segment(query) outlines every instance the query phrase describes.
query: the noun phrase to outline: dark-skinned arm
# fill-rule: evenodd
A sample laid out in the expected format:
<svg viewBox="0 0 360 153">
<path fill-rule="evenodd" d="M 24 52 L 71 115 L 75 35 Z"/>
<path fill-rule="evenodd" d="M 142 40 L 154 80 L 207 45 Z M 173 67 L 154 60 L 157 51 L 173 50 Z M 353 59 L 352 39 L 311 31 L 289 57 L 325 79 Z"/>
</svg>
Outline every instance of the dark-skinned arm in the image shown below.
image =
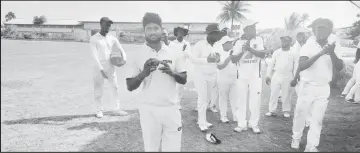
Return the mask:
<svg viewBox="0 0 360 153">
<path fill-rule="evenodd" d="M 216 65 L 218 66 L 216 67 L 220 70 L 224 69 L 229 63 L 231 60 L 231 56 L 230 56 L 226 58 L 223 64 Z"/>
<path fill-rule="evenodd" d="M 251 48 L 247 50 L 249 51 L 249 52 L 256 56 L 261 58 L 265 58 L 266 54 L 269 52 L 271 52 L 271 50 L 264 50 L 258 51 L 254 49 Z"/>
<path fill-rule="evenodd" d="M 337 71 L 341 71 L 343 68 L 344 64 L 342 60 L 338 58 L 336 54 L 334 52 L 330 52 L 329 54 L 333 65 L 334 67 Z"/>
<path fill-rule="evenodd" d="M 139 73 L 136 77 L 130 78 L 126 78 L 127 89 L 130 91 L 132 91 L 138 88 L 144 79 L 145 77 L 143 73 Z"/>
<path fill-rule="evenodd" d="M 174 73 L 173 78 L 174 76 L 175 81 L 180 84 L 184 84 L 183 85 L 187 83 L 187 72 L 183 72 L 179 73 Z"/>
</svg>

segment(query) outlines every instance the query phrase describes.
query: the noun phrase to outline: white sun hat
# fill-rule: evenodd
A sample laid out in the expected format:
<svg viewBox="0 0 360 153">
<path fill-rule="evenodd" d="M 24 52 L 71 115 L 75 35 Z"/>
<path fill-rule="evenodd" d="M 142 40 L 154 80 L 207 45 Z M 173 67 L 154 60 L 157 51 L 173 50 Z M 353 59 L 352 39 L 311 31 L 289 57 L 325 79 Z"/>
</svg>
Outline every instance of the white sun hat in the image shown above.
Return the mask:
<svg viewBox="0 0 360 153">
<path fill-rule="evenodd" d="M 242 21 L 241 23 L 242 31 L 248 26 L 255 25 L 259 23 L 259 22 L 252 20 L 249 19 L 249 20 Z"/>
</svg>

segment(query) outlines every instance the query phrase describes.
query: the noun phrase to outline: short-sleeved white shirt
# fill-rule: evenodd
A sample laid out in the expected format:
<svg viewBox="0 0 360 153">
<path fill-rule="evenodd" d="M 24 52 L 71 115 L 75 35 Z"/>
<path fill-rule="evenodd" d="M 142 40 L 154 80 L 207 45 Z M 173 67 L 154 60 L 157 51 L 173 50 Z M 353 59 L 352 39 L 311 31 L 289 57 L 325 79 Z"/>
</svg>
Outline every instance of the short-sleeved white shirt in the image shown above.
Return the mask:
<svg viewBox="0 0 360 153">
<path fill-rule="evenodd" d="M 110 55 L 112 51 L 112 47 L 118 42 L 115 41 L 119 41 L 113 36 L 108 34 L 105 36 L 103 36 L 99 33 L 97 33 L 92 36 L 91 36 L 90 40 L 90 44 L 93 50 L 95 49 L 97 52 L 97 57 L 98 57 L 100 61 L 107 60 L 111 59 L 110 58 Z"/>
<path fill-rule="evenodd" d="M 139 95 L 141 103 L 148 104 L 156 106 L 170 106 L 175 105 L 177 100 L 176 96 L 177 96 L 176 82 L 174 78 L 163 72 L 157 69 L 144 79 L 142 83 L 142 87 L 140 95 Z M 162 48 L 157 52 L 151 48 L 146 45 L 144 45 L 137 51 L 136 55 L 138 55 L 129 65 L 130 69 L 131 69 L 126 78 L 132 78 L 137 76 L 141 72 L 146 61 L 151 58 L 155 58 L 162 61 L 168 63 L 172 70 L 179 73 L 186 72 L 185 67 L 184 69 L 184 64 L 179 56 L 178 57 L 179 53 L 175 53 L 174 54 L 175 50 L 171 50 L 168 46 L 162 44 Z M 159 68 L 164 66 L 160 64 L 158 68 Z"/>
<path fill-rule="evenodd" d="M 170 44 L 169 43 L 169 48 L 171 48 L 171 50 L 176 50 L 177 53 L 180 53 L 179 57 L 180 56 L 183 58 L 184 62 L 187 55 L 190 56 L 189 54 L 191 54 L 190 50 L 190 46 L 191 47 L 189 42 L 185 40 L 184 40 L 181 42 L 179 42 L 176 38 L 173 42 L 172 40 Z M 183 49 L 185 44 L 185 46 L 186 46 L 184 51 Z"/>
<path fill-rule="evenodd" d="M 323 85 L 330 84 L 328 83 L 332 80 L 333 72 L 333 67 L 330 55 L 324 55 L 319 58 L 307 69 L 300 72 L 300 80 L 307 82 L 314 85 Z M 321 52 L 322 48 L 318 43 L 317 43 L 315 38 L 309 38 L 308 40 L 303 46 L 300 51 L 300 57 L 304 56 L 310 58 Z M 328 39 L 329 43 L 336 41 L 335 53 L 339 59 L 342 59 L 340 40 L 341 39 L 336 39 L 329 37 Z"/>
<path fill-rule="evenodd" d="M 263 60 L 259 57 L 257 57 L 248 51 L 241 57 L 239 64 L 238 65 L 239 78 L 247 79 L 256 78 L 260 78 L 261 76 L 261 60 Z M 258 51 L 263 50 L 264 50 L 264 43 L 262 37 L 258 36 L 257 35 L 254 39 L 250 40 L 250 47 Z M 235 46 L 234 55 L 237 55 L 241 53 L 243 44 L 246 43 L 247 40 L 238 40 Z"/>
<path fill-rule="evenodd" d="M 230 61 L 226 67 L 220 70 L 218 70 L 218 81 L 229 81 L 236 80 L 237 78 L 237 68 L 236 64 L 235 64 Z M 230 51 L 225 51 L 223 50 L 218 52 L 220 55 L 220 63 L 219 61 L 218 65 L 222 65 L 225 61 L 230 55 Z"/>
</svg>

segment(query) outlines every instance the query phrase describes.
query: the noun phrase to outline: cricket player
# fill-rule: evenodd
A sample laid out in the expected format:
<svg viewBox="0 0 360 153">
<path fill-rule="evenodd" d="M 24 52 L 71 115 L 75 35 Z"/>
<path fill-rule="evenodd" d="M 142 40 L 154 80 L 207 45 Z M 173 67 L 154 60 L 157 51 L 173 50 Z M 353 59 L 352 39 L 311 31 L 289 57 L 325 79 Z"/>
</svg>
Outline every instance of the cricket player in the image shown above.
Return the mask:
<svg viewBox="0 0 360 153">
<path fill-rule="evenodd" d="M 236 118 L 237 116 L 238 126 L 233 130 L 239 132 L 246 130 L 248 126 L 256 133 L 261 133 L 258 124 L 260 116 L 261 96 L 262 88 L 261 61 L 269 51 L 264 50 L 264 42 L 262 37 L 256 35 L 256 24 L 258 23 L 251 20 L 243 21 L 243 29 L 244 33 L 241 39 L 237 41 L 234 53 L 234 62 L 238 62 L 238 70 L 239 74 L 238 83 L 240 92 L 239 93 L 240 100 L 238 108 Z M 249 108 L 251 115 L 249 119 L 249 124 L 246 119 L 247 106 L 246 108 L 247 100 L 249 100 Z"/>
<path fill-rule="evenodd" d="M 191 47 L 189 42 L 184 39 L 188 34 L 188 30 L 189 31 L 185 26 L 179 26 L 175 28 L 174 29 L 174 34 L 176 38 L 176 40 L 172 41 L 169 46 L 172 50 L 176 50 L 177 53 L 181 53 L 180 54 L 179 56 L 181 57 L 183 64 L 187 69 L 188 67 L 188 62 L 190 62 L 191 61 L 187 60 L 191 55 L 190 49 Z M 180 87 L 183 87 L 183 85 L 177 84 L 178 96 L 178 106 L 180 110 L 181 108 L 180 102 L 182 96 L 180 91 Z"/>
<path fill-rule="evenodd" d="M 356 98 L 360 98 L 359 96 L 355 96 L 356 93 L 359 89 L 360 79 L 357 79 L 360 77 L 360 73 L 359 66 L 360 65 L 358 61 L 359 61 L 360 57 L 360 45 L 358 45 L 354 62 L 355 64 L 353 72 L 353 76 L 352 77 L 347 84 L 347 87 L 350 81 L 353 81 L 353 85 L 349 91 L 345 98 L 345 101 L 351 103 L 359 103 L 359 100 L 355 101 Z"/>
<path fill-rule="evenodd" d="M 138 88 L 142 83 L 142 88 L 139 97 L 141 97 L 139 108 L 140 120 L 145 150 L 146 152 L 165 151 L 180 152 L 181 146 L 182 124 L 180 111 L 177 106 L 177 94 L 176 84 L 185 84 L 187 80 L 187 75 L 182 62 L 175 50 L 172 50 L 161 41 L 162 20 L 158 14 L 152 13 L 146 13 L 142 21 L 145 34 L 146 42 L 142 47 L 137 54 L 139 56 L 129 65 L 131 69 L 126 80 L 128 90 L 132 91 Z"/>
<path fill-rule="evenodd" d="M 236 114 L 236 110 L 239 100 L 238 93 L 239 95 L 237 76 L 238 76 L 237 71 L 236 62 L 235 64 L 231 62 L 231 60 L 233 52 L 233 44 L 234 39 L 233 39 L 228 36 L 224 36 L 218 43 L 220 44 L 223 49 L 219 52 L 220 56 L 220 60 L 217 66 L 218 70 L 218 77 L 217 81 L 219 89 L 219 96 L 220 119 L 223 123 L 227 123 L 229 121 L 227 117 L 228 101 L 230 101 L 232 112 L 234 114 Z"/>
<path fill-rule="evenodd" d="M 211 24 L 206 27 L 207 36 L 205 40 L 201 40 L 195 44 L 195 45 L 192 49 L 192 56 L 191 60 L 194 64 L 195 73 L 194 80 L 195 87 L 198 94 L 197 109 L 198 107 L 198 121 L 199 127 L 201 131 L 205 131 L 213 125 L 206 121 L 206 112 L 208 104 L 210 100 L 209 95 L 211 95 L 211 102 L 210 106 L 214 107 L 216 102 L 218 93 L 216 81 L 217 79 L 217 68 L 216 63 L 220 60 L 220 56 L 216 53 L 214 47 L 214 43 L 218 41 L 223 35 L 219 28 L 218 24 Z"/>
<path fill-rule="evenodd" d="M 106 17 L 102 17 L 100 21 L 101 30 L 90 38 L 90 45 L 92 53 L 93 58 L 95 63 L 94 70 L 94 94 L 97 112 L 95 116 L 99 118 L 103 117 L 103 111 L 102 100 L 101 100 L 103 92 L 104 79 L 107 79 L 111 86 L 112 95 L 111 100 L 117 102 L 117 112 L 121 115 L 127 115 L 128 113 L 124 111 L 120 110 L 120 105 L 117 78 L 115 66 L 110 63 L 110 55 L 113 54 L 113 46 L 122 54 L 124 60 L 126 61 L 126 55 L 124 50 L 118 40 L 114 36 L 108 35 L 109 30 L 113 21 Z"/>
<path fill-rule="evenodd" d="M 292 89 L 290 86 L 291 79 L 292 81 L 297 67 L 298 57 L 298 53 L 291 50 L 291 46 L 292 38 L 289 36 L 284 36 L 280 37 L 281 41 L 282 47 L 274 52 L 272 56 L 272 60 L 268 67 L 267 72 L 266 82 L 269 86 L 271 83 L 271 90 L 269 106 L 269 112 L 264 115 L 269 116 L 275 116 L 276 114 L 275 112 L 277 107 L 280 89 L 282 92 L 282 109 L 284 117 L 288 118 L 290 117 L 291 105 L 290 101 L 292 93 Z"/>
<path fill-rule="evenodd" d="M 338 42 L 328 40 L 333 28 L 333 24 L 331 20 L 327 19 L 319 18 L 311 24 L 316 38 L 309 39 L 301 49 L 299 62 L 300 78 L 298 93 L 298 97 L 294 113 L 293 128 L 293 133 L 291 147 L 295 149 L 299 149 L 299 144 L 301 140 L 306 119 L 308 118 L 309 109 L 311 110 L 310 127 L 307 137 L 307 143 L 305 151 L 316 152 L 319 144 L 322 126 L 322 121 L 329 101 L 330 93 L 330 80 L 332 82 L 333 70 L 340 71 L 343 67 L 343 62 L 341 59 L 341 50 Z"/>
</svg>

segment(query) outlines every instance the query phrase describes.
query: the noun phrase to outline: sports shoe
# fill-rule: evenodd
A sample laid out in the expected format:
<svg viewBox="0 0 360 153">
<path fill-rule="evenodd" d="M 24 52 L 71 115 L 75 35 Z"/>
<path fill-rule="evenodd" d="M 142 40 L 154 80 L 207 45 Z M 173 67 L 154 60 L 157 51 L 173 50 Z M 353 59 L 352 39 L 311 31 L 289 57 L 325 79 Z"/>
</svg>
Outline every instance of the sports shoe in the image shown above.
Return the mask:
<svg viewBox="0 0 360 153">
<path fill-rule="evenodd" d="M 313 146 L 312 147 L 306 146 L 305 150 L 303 151 L 306 152 L 319 152 L 317 148 Z"/>
<path fill-rule="evenodd" d="M 206 126 L 201 125 L 200 127 L 199 125 L 200 130 L 203 132 L 207 131 L 208 129 L 208 127 Z"/>
<path fill-rule="evenodd" d="M 341 93 L 340 98 L 345 98 L 346 96 L 346 94 L 342 94 Z"/>
<path fill-rule="evenodd" d="M 264 115 L 270 117 L 276 116 L 276 114 L 272 112 L 269 112 Z"/>
<path fill-rule="evenodd" d="M 261 132 L 258 126 L 253 126 L 255 127 L 250 126 L 248 127 L 252 129 L 254 133 L 258 134 L 262 133 Z"/>
<path fill-rule="evenodd" d="M 237 118 L 234 116 L 233 115 L 233 120 L 234 122 L 238 122 Z"/>
<path fill-rule="evenodd" d="M 102 111 L 99 111 L 96 115 L 97 118 L 102 118 L 104 116 Z"/>
<path fill-rule="evenodd" d="M 240 132 L 248 130 L 247 129 L 246 125 L 245 127 L 239 127 L 239 126 L 235 128 L 234 129 L 235 132 Z"/>
<path fill-rule="evenodd" d="M 211 124 L 212 123 L 207 122 L 206 121 L 206 126 L 209 128 L 214 126 Z"/>
<path fill-rule="evenodd" d="M 129 114 L 128 113 L 122 110 L 117 110 L 119 111 L 115 112 L 121 116 L 125 116 Z"/>
<path fill-rule="evenodd" d="M 194 111 L 198 111 L 198 108 L 196 107 L 195 106 Z"/>
<path fill-rule="evenodd" d="M 226 118 L 228 117 L 222 117 L 220 118 L 221 122 L 226 123 L 228 123 L 230 121 Z"/>
<path fill-rule="evenodd" d="M 288 112 L 284 112 L 284 117 L 286 118 L 290 118 L 290 113 Z"/>
<path fill-rule="evenodd" d="M 291 148 L 295 149 L 299 149 L 300 139 L 292 139 Z"/>
<path fill-rule="evenodd" d="M 212 113 L 217 113 L 219 111 L 214 107 L 210 108 L 210 111 L 214 112 Z"/>
<path fill-rule="evenodd" d="M 305 123 L 305 127 L 309 127 L 310 125 L 310 121 L 307 121 L 306 119 Z"/>
</svg>

